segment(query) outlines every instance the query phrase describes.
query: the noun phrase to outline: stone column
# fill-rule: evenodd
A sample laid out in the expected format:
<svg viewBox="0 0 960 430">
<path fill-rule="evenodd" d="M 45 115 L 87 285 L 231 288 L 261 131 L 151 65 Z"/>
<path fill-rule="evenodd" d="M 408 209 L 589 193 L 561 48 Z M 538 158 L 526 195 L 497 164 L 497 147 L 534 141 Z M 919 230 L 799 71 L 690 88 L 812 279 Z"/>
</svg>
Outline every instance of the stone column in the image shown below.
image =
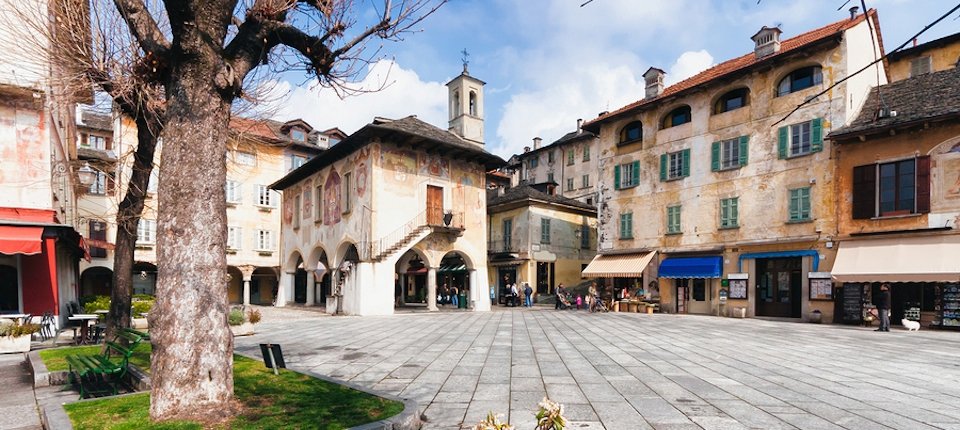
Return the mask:
<svg viewBox="0 0 960 430">
<path fill-rule="evenodd" d="M 437 268 L 429 267 L 427 275 L 427 303 L 429 311 L 438 311 L 437 302 L 437 287 L 436 278 Z"/>
<path fill-rule="evenodd" d="M 315 306 L 315 276 L 313 270 L 308 270 L 306 278 L 306 301 L 305 306 Z"/>
<path fill-rule="evenodd" d="M 248 307 L 250 304 L 250 290 L 253 271 L 255 270 L 255 267 L 250 265 L 245 265 L 238 267 L 242 274 L 243 289 L 242 292 L 242 302 L 244 307 Z"/>
<path fill-rule="evenodd" d="M 468 269 L 468 278 L 470 295 L 467 297 L 468 303 L 468 307 L 472 310 L 476 310 L 480 303 L 480 294 L 487 296 L 489 295 L 488 286 L 479 286 L 478 273 L 476 269 Z M 489 298 L 487 298 L 488 302 Z"/>
<path fill-rule="evenodd" d="M 280 307 L 284 307 L 286 304 L 288 295 L 288 290 L 292 292 L 295 279 L 295 271 L 288 271 L 282 273 L 277 291 L 277 295 L 275 299 L 275 306 Z"/>
</svg>

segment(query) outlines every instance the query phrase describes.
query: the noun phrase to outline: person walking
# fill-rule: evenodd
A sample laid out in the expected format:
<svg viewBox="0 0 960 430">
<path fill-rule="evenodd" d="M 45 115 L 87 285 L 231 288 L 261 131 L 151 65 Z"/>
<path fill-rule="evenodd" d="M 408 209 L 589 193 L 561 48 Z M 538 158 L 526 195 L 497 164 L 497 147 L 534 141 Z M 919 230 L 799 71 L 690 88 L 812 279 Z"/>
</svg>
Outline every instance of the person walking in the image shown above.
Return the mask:
<svg viewBox="0 0 960 430">
<path fill-rule="evenodd" d="M 532 307 L 532 298 L 533 290 L 529 283 L 525 282 L 524 284 L 525 306 L 526 307 Z"/>
<path fill-rule="evenodd" d="M 598 294 L 595 282 L 590 284 L 586 298 L 587 305 L 589 312 L 594 312 L 596 299 Z"/>
<path fill-rule="evenodd" d="M 515 306 L 514 307 L 519 305 L 519 293 L 517 287 L 518 286 L 514 283 L 509 285 L 511 298 L 510 299 L 511 306 Z"/>
<path fill-rule="evenodd" d="M 562 303 L 562 299 L 563 299 L 566 293 L 563 283 L 560 283 L 557 288 L 556 297 L 555 310 L 559 310 L 563 309 Z"/>
<path fill-rule="evenodd" d="M 891 286 L 887 283 L 883 283 L 880 288 L 880 294 L 877 299 L 876 305 L 878 310 L 880 321 L 880 328 L 874 331 L 889 332 L 890 318 L 891 294 L 889 290 Z"/>
</svg>

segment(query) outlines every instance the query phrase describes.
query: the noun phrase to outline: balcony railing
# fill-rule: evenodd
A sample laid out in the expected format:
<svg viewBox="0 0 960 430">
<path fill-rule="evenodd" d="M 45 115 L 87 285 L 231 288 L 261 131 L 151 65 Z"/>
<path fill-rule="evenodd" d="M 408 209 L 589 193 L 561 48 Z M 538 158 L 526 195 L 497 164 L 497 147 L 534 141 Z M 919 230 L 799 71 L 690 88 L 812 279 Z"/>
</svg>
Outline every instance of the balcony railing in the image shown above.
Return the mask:
<svg viewBox="0 0 960 430">
<path fill-rule="evenodd" d="M 519 251 L 519 247 L 516 240 L 489 240 L 488 243 L 488 253 L 514 253 Z"/>
</svg>

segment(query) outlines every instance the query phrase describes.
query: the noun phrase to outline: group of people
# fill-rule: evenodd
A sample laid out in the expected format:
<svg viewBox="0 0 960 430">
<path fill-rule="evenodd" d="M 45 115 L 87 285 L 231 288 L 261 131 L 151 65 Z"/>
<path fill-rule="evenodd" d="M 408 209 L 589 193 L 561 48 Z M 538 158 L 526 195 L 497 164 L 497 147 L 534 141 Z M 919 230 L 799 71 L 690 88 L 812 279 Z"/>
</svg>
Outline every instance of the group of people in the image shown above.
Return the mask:
<svg viewBox="0 0 960 430">
<path fill-rule="evenodd" d="M 445 282 L 442 286 L 438 295 L 437 302 L 439 305 L 450 304 L 455 308 L 459 306 L 459 290 L 457 286 L 449 287 Z"/>
<path fill-rule="evenodd" d="M 520 295 L 522 292 L 524 298 L 523 305 L 525 307 L 533 307 L 533 297 L 534 291 L 528 282 L 523 282 L 521 287 L 518 288 L 518 284 L 507 284 L 508 295 L 508 299 L 514 303 L 520 300 Z"/>
<path fill-rule="evenodd" d="M 584 309 L 594 312 L 605 307 L 596 287 L 596 283 L 592 283 L 585 296 L 577 295 L 575 297 L 567 291 L 563 283 L 560 283 L 556 291 L 556 300 L 555 309 L 560 310 L 572 308 L 577 310 Z"/>
</svg>

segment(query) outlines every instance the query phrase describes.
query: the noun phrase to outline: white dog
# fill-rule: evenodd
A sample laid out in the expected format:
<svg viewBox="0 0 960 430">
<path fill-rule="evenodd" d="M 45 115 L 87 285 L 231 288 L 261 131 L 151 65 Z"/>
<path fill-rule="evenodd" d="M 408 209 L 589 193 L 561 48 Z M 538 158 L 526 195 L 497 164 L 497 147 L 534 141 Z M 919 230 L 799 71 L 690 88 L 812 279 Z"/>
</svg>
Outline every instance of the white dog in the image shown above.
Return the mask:
<svg viewBox="0 0 960 430">
<path fill-rule="evenodd" d="M 904 328 L 905 328 L 909 331 L 918 331 L 920 328 L 920 323 L 916 321 L 909 320 L 905 318 L 901 321 Z"/>
</svg>

